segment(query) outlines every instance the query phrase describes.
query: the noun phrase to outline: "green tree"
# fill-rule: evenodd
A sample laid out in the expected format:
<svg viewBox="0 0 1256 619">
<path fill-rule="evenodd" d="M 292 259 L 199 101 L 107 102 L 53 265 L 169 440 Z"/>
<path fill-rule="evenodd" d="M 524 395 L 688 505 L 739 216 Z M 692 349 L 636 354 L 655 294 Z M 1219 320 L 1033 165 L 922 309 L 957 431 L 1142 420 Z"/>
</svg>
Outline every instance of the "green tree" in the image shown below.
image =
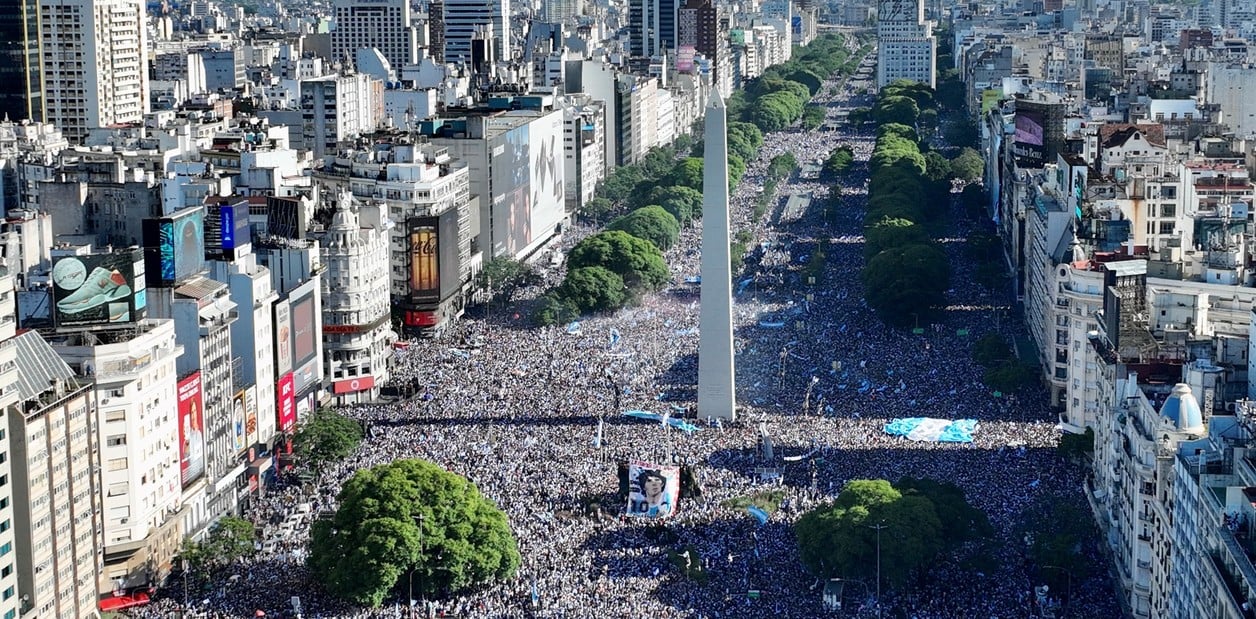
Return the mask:
<svg viewBox="0 0 1256 619">
<path fill-rule="evenodd" d="M 1088 550 L 1095 548 L 1100 542 L 1099 534 L 1089 510 L 1075 501 L 1072 497 L 1042 495 L 1026 508 L 1023 520 L 1017 531 L 1017 538 L 1027 545 L 1027 553 L 1037 572 L 1037 584 L 1049 584 L 1053 591 L 1064 594 L 1068 591 L 1066 574 L 1070 574 L 1074 581 L 1081 582 L 1089 576 L 1093 566 L 1088 557 Z"/>
<path fill-rule="evenodd" d="M 190 539 L 185 540 L 180 555 L 185 564 L 184 568 L 199 572 L 218 566 L 230 564 L 253 553 L 256 536 L 255 526 L 250 521 L 234 516 L 224 516 L 212 525 L 205 539 L 200 542 L 195 542 Z"/>
<path fill-rule="evenodd" d="M 462 590 L 476 585 L 502 581 L 514 576 L 522 560 L 505 514 L 466 479 L 421 459 L 403 459 L 357 472 L 343 487 L 338 498 L 339 507 L 333 519 L 316 521 L 311 528 L 310 554 L 307 562 L 312 574 L 334 595 L 358 605 L 377 608 L 393 588 L 404 583 L 412 569 L 415 595 Z"/>
<path fill-rule="evenodd" d="M 590 266 L 569 270 L 563 282 L 556 291 L 558 297 L 567 301 L 581 313 L 615 310 L 623 306 L 627 297 L 623 278 L 616 273 L 599 266 Z"/>
<path fill-rule="evenodd" d="M 330 409 L 319 409 L 305 422 L 300 426 L 293 440 L 295 452 L 302 462 L 316 470 L 320 469 L 326 464 L 341 460 L 354 452 L 363 439 L 362 426 L 356 421 L 348 418 Z"/>
<path fill-rule="evenodd" d="M 649 241 L 661 250 L 667 250 L 679 240 L 680 225 L 676 218 L 661 206 L 652 205 L 640 208 L 611 222 L 607 227 L 608 230 L 620 230 L 642 239 Z"/>
<path fill-rule="evenodd" d="M 809 105 L 804 108 L 802 123 L 804 128 L 808 130 L 813 130 L 819 128 L 824 122 L 826 118 L 826 111 L 824 107 L 819 105 Z"/>
<path fill-rule="evenodd" d="M 568 269 L 585 267 L 600 266 L 620 275 L 630 288 L 652 290 L 659 288 L 671 278 L 668 268 L 659 249 L 651 243 L 622 231 L 605 231 L 585 238 L 577 243 L 568 254 Z"/>
<path fill-rule="evenodd" d="M 870 258 L 888 248 L 927 243 L 931 242 L 927 232 L 919 225 L 909 219 L 885 217 L 865 230 L 865 255 Z"/>
<path fill-rule="evenodd" d="M 548 326 L 567 323 L 579 317 L 581 313 L 580 309 L 570 300 L 554 292 L 542 296 L 538 301 L 538 305 L 533 319 L 541 326 Z"/>
<path fill-rule="evenodd" d="M 1094 450 L 1095 442 L 1095 431 L 1091 428 L 1087 427 L 1084 434 L 1074 434 L 1070 432 L 1063 433 L 1056 451 L 1065 459 L 1076 461 L 1085 461 Z"/>
<path fill-rule="evenodd" d="M 930 151 L 924 155 L 926 167 L 926 178 L 933 182 L 946 181 L 952 177 L 952 172 L 951 161 L 936 151 Z"/>
<path fill-rule="evenodd" d="M 979 365 L 988 368 L 1000 365 L 1012 358 L 1012 351 L 1005 339 L 1001 335 L 991 332 L 981 337 L 974 343 L 973 354 L 974 359 Z"/>
<path fill-rule="evenodd" d="M 832 174 L 840 174 L 846 172 L 854 161 L 853 150 L 850 146 L 843 145 L 834 149 L 829 155 L 824 164 L 824 170 Z"/>
<path fill-rule="evenodd" d="M 1019 360 L 987 368 L 983 376 L 983 380 L 990 389 L 1010 393 L 1032 385 L 1038 380 L 1038 369 L 1036 365 L 1029 364 Z"/>
<path fill-rule="evenodd" d="M 614 211 L 614 203 L 609 199 L 602 197 L 595 197 L 582 207 L 580 214 L 595 221 L 605 221 Z"/>
<path fill-rule="evenodd" d="M 960 154 L 950 161 L 952 177 L 967 182 L 973 182 L 981 179 L 984 171 L 984 161 L 981 156 L 976 150 L 967 147 L 962 149 Z"/>
<path fill-rule="evenodd" d="M 769 163 L 767 169 L 767 177 L 777 179 L 784 179 L 798 167 L 798 163 L 796 158 L 791 152 L 786 152 L 773 158 Z"/>
<path fill-rule="evenodd" d="M 905 96 L 882 96 L 877 102 L 873 109 L 873 117 L 879 123 L 898 123 L 911 126 L 916 125 L 920 112 L 920 108 L 914 100 Z"/>
<path fill-rule="evenodd" d="M 670 185 L 682 186 L 697 190 L 701 190 L 703 181 L 703 159 L 696 157 L 690 157 L 681 161 L 668 176 L 665 182 Z"/>
<path fill-rule="evenodd" d="M 943 547 L 943 527 L 932 501 L 918 494 L 904 494 L 885 480 L 851 480 L 833 504 L 808 512 L 796 524 L 794 528 L 803 562 L 814 575 L 823 578 L 844 578 L 873 579 L 877 560 L 877 532 L 871 527 L 884 526 L 880 533 L 880 559 L 882 578 L 890 589 L 904 585 L 915 572 L 926 567 Z"/>
<path fill-rule="evenodd" d="M 915 129 L 909 125 L 898 123 L 884 123 L 877 126 L 877 136 L 878 140 L 891 136 L 916 143 L 920 140 Z"/>
<path fill-rule="evenodd" d="M 862 274 L 866 299 L 871 307 L 878 311 L 888 323 L 907 324 L 913 319 L 912 314 L 923 315 L 942 304 L 950 281 L 950 267 L 945 253 L 934 245 L 919 244 L 891 248 L 881 252 L 869 260 Z"/>
<path fill-rule="evenodd" d="M 986 513 L 972 506 L 967 500 L 965 492 L 955 484 L 926 478 L 903 477 L 893 486 L 905 495 L 918 494 L 930 500 L 942 524 L 942 533 L 944 541 L 947 545 L 956 545 L 980 537 L 990 537 L 995 533 Z"/>
<path fill-rule="evenodd" d="M 972 123 L 965 120 L 947 124 L 943 134 L 944 138 L 950 145 L 963 147 L 976 145 L 979 136 L 976 128 Z"/>
<path fill-rule="evenodd" d="M 483 290 L 490 291 L 494 298 L 508 303 L 519 289 L 527 286 L 534 285 L 540 282 L 540 276 L 530 264 L 510 257 L 503 256 L 494 258 L 488 261 L 477 275 L 477 286 Z"/>
<path fill-rule="evenodd" d="M 688 187 L 678 186 L 660 186 L 652 189 L 648 195 L 647 204 L 657 204 L 672 215 L 682 226 L 701 216 L 703 196 L 700 191 Z"/>
</svg>

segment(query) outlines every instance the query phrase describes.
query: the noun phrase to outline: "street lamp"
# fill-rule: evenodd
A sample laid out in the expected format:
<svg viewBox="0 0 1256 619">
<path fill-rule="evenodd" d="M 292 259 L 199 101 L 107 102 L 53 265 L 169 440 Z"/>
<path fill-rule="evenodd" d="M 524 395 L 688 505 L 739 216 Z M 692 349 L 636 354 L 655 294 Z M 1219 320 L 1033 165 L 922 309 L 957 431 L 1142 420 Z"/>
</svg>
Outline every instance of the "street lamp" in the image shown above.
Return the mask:
<svg viewBox="0 0 1256 619">
<path fill-rule="evenodd" d="M 408 582 L 408 600 L 409 605 L 408 618 L 413 619 L 415 600 L 413 594 L 413 574 L 419 566 L 417 562 L 410 571 Z M 422 529 L 425 516 L 421 513 L 412 517 L 417 523 L 417 527 L 419 538 L 419 561 L 421 561 L 423 553 L 422 540 Z"/>
<path fill-rule="evenodd" d="M 880 619 L 882 611 L 881 598 L 881 531 L 889 527 L 884 524 L 884 519 L 876 525 L 864 525 L 870 528 L 876 530 L 877 536 L 877 562 L 876 603 L 877 617 Z"/>
</svg>

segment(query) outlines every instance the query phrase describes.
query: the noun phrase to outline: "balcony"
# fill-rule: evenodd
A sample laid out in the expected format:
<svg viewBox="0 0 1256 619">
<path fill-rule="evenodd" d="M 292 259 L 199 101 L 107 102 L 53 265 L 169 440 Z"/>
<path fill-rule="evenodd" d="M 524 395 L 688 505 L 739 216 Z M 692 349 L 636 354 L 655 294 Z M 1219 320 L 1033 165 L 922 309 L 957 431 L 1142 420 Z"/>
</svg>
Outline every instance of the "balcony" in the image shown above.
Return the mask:
<svg viewBox="0 0 1256 619">
<path fill-rule="evenodd" d="M 1218 554 L 1210 554 L 1202 561 L 1212 569 L 1214 577 L 1224 584 L 1228 595 L 1217 596 L 1226 601 L 1229 607 L 1229 615 L 1237 616 L 1252 617 L 1252 612 L 1244 613 L 1242 609 L 1245 598 L 1242 588 L 1225 564 L 1224 560 Z"/>
<path fill-rule="evenodd" d="M 1230 561 L 1237 566 L 1240 575 L 1247 583 L 1249 588 L 1256 589 L 1256 568 L 1251 561 L 1252 541 L 1248 535 L 1244 534 L 1242 542 L 1229 528 L 1221 525 L 1218 529 L 1218 536 L 1223 546 L 1230 555 Z"/>
</svg>

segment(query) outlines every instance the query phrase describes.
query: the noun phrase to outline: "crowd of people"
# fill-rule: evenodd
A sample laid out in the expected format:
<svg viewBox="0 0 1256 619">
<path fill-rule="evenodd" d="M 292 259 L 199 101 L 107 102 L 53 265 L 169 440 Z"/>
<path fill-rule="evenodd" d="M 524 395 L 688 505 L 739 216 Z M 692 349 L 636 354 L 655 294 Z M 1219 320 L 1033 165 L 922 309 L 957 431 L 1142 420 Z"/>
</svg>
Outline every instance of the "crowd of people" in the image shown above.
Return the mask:
<svg viewBox="0 0 1256 619">
<path fill-rule="evenodd" d="M 940 557 L 921 584 L 882 596 L 886 616 L 918 618 L 1008 618 L 1030 614 L 1034 577 L 1015 529 L 1035 500 L 1082 501 L 1081 473 L 1055 454 L 1058 432 L 1041 393 L 1026 393 L 1016 400 L 994 397 L 972 359 L 971 342 L 993 330 L 1012 337 L 1019 327 L 997 311 L 1010 300 L 975 285 L 961 242 L 946 244 L 957 272 L 947 312 L 922 334 L 888 328 L 863 303 L 861 290 L 863 186 L 873 135 L 847 131 L 790 131 L 769 134 L 731 201 L 734 230 L 750 230 L 758 244 L 735 283 L 735 325 L 739 420 L 734 423 L 693 420 L 700 428 L 691 434 L 620 414 L 631 409 L 682 415 L 696 399 L 698 297 L 685 281 L 698 275 L 700 224 L 686 230 L 668 258 L 676 285 L 634 307 L 569 325 L 537 329 L 510 312 L 463 321 L 443 340 L 418 342 L 397 354 L 394 376 L 421 384 L 417 396 L 392 403 L 352 407 L 343 412 L 366 423 L 367 437 L 357 453 L 310 484 L 293 483 L 270 490 L 249 514 L 265 533 L 255 556 L 215 574 L 210 587 L 193 586 L 189 604 L 206 617 L 293 616 L 292 597 L 299 597 L 304 617 L 405 617 L 406 592 L 378 610 L 353 609 L 326 596 L 303 568 L 306 529 L 286 524 L 291 514 L 335 509 L 338 488 L 356 470 L 400 458 L 423 457 L 470 479 L 509 516 L 524 562 L 512 581 L 432 601 L 433 614 L 454 617 L 772 617 L 801 618 L 836 616 L 821 604 L 821 583 L 802 566 L 791 525 L 804 511 L 836 496 L 848 479 L 926 477 L 956 483 L 995 525 L 994 560 L 983 572 L 964 566 L 965 549 Z M 792 178 L 779 184 L 778 210 L 790 192 L 812 192 L 814 212 L 783 227 L 751 219 L 768 160 L 790 151 L 802 162 L 820 160 L 841 143 L 853 147 L 856 159 L 835 222 L 818 216 L 833 182 Z M 615 463 L 630 459 L 691 464 L 702 490 L 700 497 L 682 496 L 663 528 L 623 515 Z M 883 425 L 895 417 L 975 418 L 981 423 L 971 444 L 918 443 L 884 433 Z M 1101 568 L 1069 586 L 1067 616 L 1117 616 L 1111 580 Z M 763 524 L 729 501 L 768 489 L 784 492 L 780 508 Z M 689 580 L 670 562 L 669 550 L 695 548 L 708 582 Z M 817 99 L 833 110 L 869 104 L 830 81 Z M 821 279 L 809 286 L 800 274 L 822 238 L 830 239 Z M 170 592 L 137 615 L 158 616 L 185 603 L 176 582 Z M 871 610 L 876 574 L 870 565 L 857 604 Z M 776 455 L 768 462 L 759 446 L 762 429 L 770 434 Z M 958 217 L 954 237 L 966 234 Z"/>
</svg>

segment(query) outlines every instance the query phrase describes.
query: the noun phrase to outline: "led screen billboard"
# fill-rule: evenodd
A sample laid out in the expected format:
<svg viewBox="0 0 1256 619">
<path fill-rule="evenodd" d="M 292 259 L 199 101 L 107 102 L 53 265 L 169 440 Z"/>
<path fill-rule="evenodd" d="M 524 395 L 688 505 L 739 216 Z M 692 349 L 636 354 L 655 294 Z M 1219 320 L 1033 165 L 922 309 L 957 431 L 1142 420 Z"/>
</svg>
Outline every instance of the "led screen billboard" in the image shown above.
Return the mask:
<svg viewBox="0 0 1256 619">
<path fill-rule="evenodd" d="M 492 234 L 493 254 L 519 257 L 550 236 L 565 215 L 563 195 L 564 173 L 562 142 L 562 111 L 555 111 L 495 136 L 491 141 L 492 163 Z"/>
<path fill-rule="evenodd" d="M 247 254 L 251 243 L 251 233 L 249 223 L 248 202 L 240 202 L 235 204 L 223 203 L 210 207 L 206 220 L 205 237 L 206 259 L 236 260 Z"/>
<path fill-rule="evenodd" d="M 282 375 L 276 385 L 276 403 L 277 419 L 280 429 L 285 432 L 291 431 L 296 424 L 296 411 L 295 394 L 293 374 L 289 372 Z"/>
<path fill-rule="evenodd" d="M 205 257 L 204 212 L 203 207 L 193 207 L 182 211 L 170 217 L 147 219 L 143 221 L 149 285 L 167 287 L 187 280 L 203 271 Z"/>
<path fill-rule="evenodd" d="M 1014 120 L 1015 130 L 1013 141 L 1013 155 L 1018 164 L 1024 167 L 1042 167 L 1046 160 L 1046 152 L 1044 130 L 1044 115 L 1038 111 L 1017 109 Z"/>
<path fill-rule="evenodd" d="M 417 304 L 431 304 L 446 299 L 459 289 L 460 281 L 458 213 L 451 208 L 437 217 L 412 218 L 407 222 L 408 236 L 410 302 Z"/>
<path fill-rule="evenodd" d="M 205 443 L 201 375 L 198 371 L 177 382 L 177 394 L 176 403 L 179 426 L 181 484 L 185 487 L 202 475 L 205 469 Z"/>
<path fill-rule="evenodd" d="M 87 326 L 133 323 L 144 318 L 146 313 L 145 267 L 141 250 L 124 250 L 119 252 L 55 257 L 51 273 L 52 287 L 52 316 L 56 327 Z"/>
<path fill-rule="evenodd" d="M 313 359 L 317 354 L 318 323 L 315 313 L 315 301 L 312 294 L 303 298 L 291 301 L 292 363 L 294 368 L 300 368 Z"/>
<path fill-rule="evenodd" d="M 281 375 L 289 372 L 293 369 L 292 352 L 292 333 L 290 303 L 285 299 L 275 303 L 274 315 L 276 363 L 276 374 Z"/>
<path fill-rule="evenodd" d="M 232 398 L 231 415 L 231 427 L 233 448 L 238 454 L 243 452 L 248 447 L 248 434 L 247 423 L 248 419 L 246 394 L 243 390 L 236 393 Z"/>
<path fill-rule="evenodd" d="M 694 62 L 696 55 L 696 48 L 692 45 L 682 45 L 677 48 L 676 65 L 677 71 L 683 73 L 693 73 L 694 69 Z"/>
</svg>

